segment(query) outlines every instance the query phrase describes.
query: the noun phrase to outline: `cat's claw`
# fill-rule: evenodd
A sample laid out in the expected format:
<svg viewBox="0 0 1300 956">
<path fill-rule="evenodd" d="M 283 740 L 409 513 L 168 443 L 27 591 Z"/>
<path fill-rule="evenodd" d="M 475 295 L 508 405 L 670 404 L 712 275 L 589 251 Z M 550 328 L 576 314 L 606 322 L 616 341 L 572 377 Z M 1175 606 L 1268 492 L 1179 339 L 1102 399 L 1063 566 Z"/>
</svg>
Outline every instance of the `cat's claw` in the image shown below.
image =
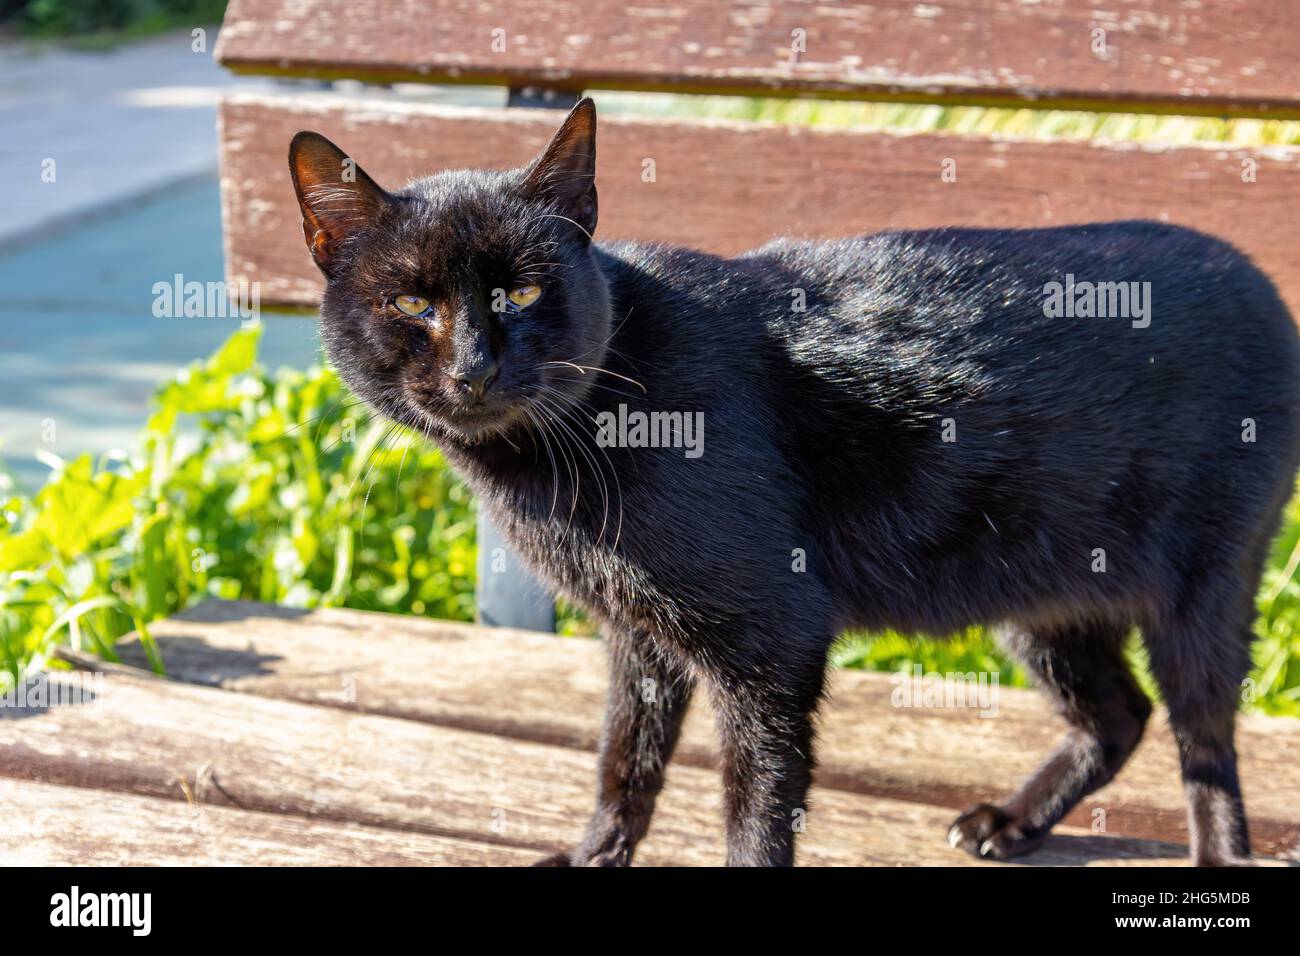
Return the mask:
<svg viewBox="0 0 1300 956">
<path fill-rule="evenodd" d="M 1029 852 L 1037 847 L 1041 841 L 1041 836 L 1028 834 L 1002 809 L 991 804 L 981 803 L 965 811 L 953 824 L 948 833 L 949 846 L 955 848 L 960 847 L 979 859 L 1003 861 Z"/>
</svg>

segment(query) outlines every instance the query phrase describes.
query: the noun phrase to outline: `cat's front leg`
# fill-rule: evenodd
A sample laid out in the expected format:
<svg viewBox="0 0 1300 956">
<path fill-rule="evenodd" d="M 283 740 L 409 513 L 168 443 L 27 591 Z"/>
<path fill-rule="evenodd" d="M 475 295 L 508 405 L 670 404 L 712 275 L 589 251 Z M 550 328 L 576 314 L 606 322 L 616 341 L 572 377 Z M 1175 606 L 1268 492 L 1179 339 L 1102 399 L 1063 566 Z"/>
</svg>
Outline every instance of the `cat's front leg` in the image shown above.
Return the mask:
<svg viewBox="0 0 1300 956">
<path fill-rule="evenodd" d="M 794 640 L 777 648 L 769 646 L 753 656 L 737 656 L 731 663 L 741 664 L 734 672 L 718 673 L 712 683 L 722 751 L 722 764 L 727 833 L 727 862 L 729 866 L 789 866 L 794 864 L 796 834 L 803 831 L 814 760 L 814 718 L 824 685 L 825 652 L 829 641 L 809 639 L 804 645 Z"/>
<path fill-rule="evenodd" d="M 624 866 L 631 863 L 636 846 L 647 830 L 692 691 L 693 680 L 666 662 L 647 635 L 606 634 L 610 679 L 606 713 L 600 748 L 598 789 L 595 813 L 577 850 L 544 859 L 539 865 L 562 866 Z"/>
</svg>

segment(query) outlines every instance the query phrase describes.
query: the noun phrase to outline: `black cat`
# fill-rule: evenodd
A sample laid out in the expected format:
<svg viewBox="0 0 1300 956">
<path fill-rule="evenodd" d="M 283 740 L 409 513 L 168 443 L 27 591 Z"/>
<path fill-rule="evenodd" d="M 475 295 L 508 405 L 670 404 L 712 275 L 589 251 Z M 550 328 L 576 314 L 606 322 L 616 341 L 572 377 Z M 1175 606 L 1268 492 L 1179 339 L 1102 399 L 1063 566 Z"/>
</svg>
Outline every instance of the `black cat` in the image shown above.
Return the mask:
<svg viewBox="0 0 1300 956">
<path fill-rule="evenodd" d="M 1263 563 L 1300 460 L 1300 357 L 1294 325 L 1270 281 L 1230 245 L 1186 229 L 1144 221 L 1034 230 L 936 229 L 829 242 L 779 241 L 734 259 L 638 243 L 596 244 L 595 109 L 585 99 L 569 115 L 543 154 L 520 171 L 443 172 L 389 194 L 318 133 L 297 134 L 289 157 L 310 250 L 327 279 L 321 327 L 329 356 L 351 388 L 384 414 L 432 436 L 535 571 L 602 623 L 612 668 L 595 813 L 581 846 L 552 863 L 627 864 L 646 830 L 693 686 L 702 681 L 714 697 L 721 740 L 730 864 L 790 864 L 813 765 L 813 725 L 831 641 L 847 627 L 945 634 L 977 622 L 1002 627 L 1009 647 L 1055 699 L 1072 730 L 1015 795 L 962 813 L 949 838 L 972 853 L 1001 860 L 1031 850 L 1082 797 L 1110 780 L 1136 746 L 1151 709 L 1121 654 L 1127 634 L 1139 627 L 1179 745 L 1195 862 L 1227 865 L 1250 857 L 1232 735 Z M 660 448 L 610 442 L 602 428 L 640 413 L 671 413 Z M 701 412 L 705 429 L 695 456 L 674 439 Z"/>
</svg>

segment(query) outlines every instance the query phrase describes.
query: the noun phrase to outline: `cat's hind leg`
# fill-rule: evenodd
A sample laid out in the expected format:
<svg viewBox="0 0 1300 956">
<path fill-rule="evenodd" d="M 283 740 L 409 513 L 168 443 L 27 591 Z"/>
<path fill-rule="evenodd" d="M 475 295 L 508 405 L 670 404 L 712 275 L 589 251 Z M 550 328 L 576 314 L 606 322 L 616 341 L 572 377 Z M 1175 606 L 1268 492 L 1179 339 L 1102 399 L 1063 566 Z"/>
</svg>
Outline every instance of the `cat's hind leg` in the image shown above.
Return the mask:
<svg viewBox="0 0 1300 956">
<path fill-rule="evenodd" d="M 980 858 L 1004 860 L 1033 850 L 1080 799 L 1104 785 L 1119 771 L 1140 740 L 1152 706 L 1134 679 L 1122 653 L 1128 627 L 1102 622 L 1086 626 L 1081 625 L 1008 629 L 1002 636 L 1004 644 L 1046 690 L 1069 727 L 1065 737 L 1014 794 L 1000 804 L 979 803 L 959 816 L 949 830 L 949 842 Z"/>
<path fill-rule="evenodd" d="M 1175 614 L 1142 629 L 1151 667 L 1168 710 L 1169 724 L 1177 744 L 1184 789 L 1188 801 L 1191 856 L 1195 865 L 1239 865 L 1249 862 L 1250 848 L 1234 743 L 1235 717 L 1241 697 L 1241 686 L 1250 669 L 1252 602 L 1244 597 L 1226 604 L 1212 589 L 1204 589 L 1197 600 L 1185 603 Z"/>
</svg>

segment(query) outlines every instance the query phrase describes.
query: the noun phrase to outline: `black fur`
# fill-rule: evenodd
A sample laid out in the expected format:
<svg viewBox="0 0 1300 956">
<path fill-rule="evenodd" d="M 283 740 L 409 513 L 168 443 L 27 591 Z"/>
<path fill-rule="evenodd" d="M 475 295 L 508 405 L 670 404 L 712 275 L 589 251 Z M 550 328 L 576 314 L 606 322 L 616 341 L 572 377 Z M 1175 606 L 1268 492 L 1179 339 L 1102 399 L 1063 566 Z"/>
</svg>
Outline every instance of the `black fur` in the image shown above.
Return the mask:
<svg viewBox="0 0 1300 956">
<path fill-rule="evenodd" d="M 321 315 L 328 353 L 350 386 L 379 409 L 432 435 L 535 570 L 599 621 L 610 647 L 611 681 L 596 812 L 582 845 L 554 863 L 627 864 L 646 829 L 693 685 L 705 684 L 719 713 L 730 863 L 787 864 L 794 859 L 794 813 L 805 805 L 812 764 L 813 725 L 830 642 L 847 627 L 945 634 L 978 622 L 1002 628 L 1009 647 L 1057 700 L 1071 733 L 1015 796 L 962 814 L 950 837 L 971 852 L 1002 859 L 1030 850 L 1077 801 L 1115 775 L 1138 741 L 1151 708 L 1121 658 L 1125 636 L 1140 628 L 1179 743 L 1197 863 L 1234 863 L 1250 855 L 1233 748 L 1233 718 L 1248 665 L 1254 599 L 1266 553 L 1300 461 L 1300 356 L 1294 324 L 1268 279 L 1230 245 L 1186 229 L 1143 221 L 1023 231 L 954 229 L 886 233 L 837 242 L 776 242 L 736 259 L 632 243 L 595 244 L 594 109 L 578 105 L 546 154 L 524 171 L 443 173 L 388 195 L 366 180 L 343 188 L 327 177 L 343 154 L 315 134 L 300 134 L 290 152 L 310 242 L 329 281 Z M 681 448 L 600 448 L 592 418 L 623 403 L 631 410 L 704 412 L 704 455 L 688 459 Z M 1043 287 L 1070 274 L 1081 280 L 1150 282 L 1151 324 L 1139 329 L 1127 318 L 1046 318 Z M 450 374 L 466 353 L 499 363 L 499 377 L 480 404 L 458 391 Z M 522 281 L 541 284 L 542 299 L 519 314 L 492 311 L 491 290 Z M 424 295 L 438 306 L 434 319 L 410 320 L 386 304 L 396 294 Z"/>
</svg>

